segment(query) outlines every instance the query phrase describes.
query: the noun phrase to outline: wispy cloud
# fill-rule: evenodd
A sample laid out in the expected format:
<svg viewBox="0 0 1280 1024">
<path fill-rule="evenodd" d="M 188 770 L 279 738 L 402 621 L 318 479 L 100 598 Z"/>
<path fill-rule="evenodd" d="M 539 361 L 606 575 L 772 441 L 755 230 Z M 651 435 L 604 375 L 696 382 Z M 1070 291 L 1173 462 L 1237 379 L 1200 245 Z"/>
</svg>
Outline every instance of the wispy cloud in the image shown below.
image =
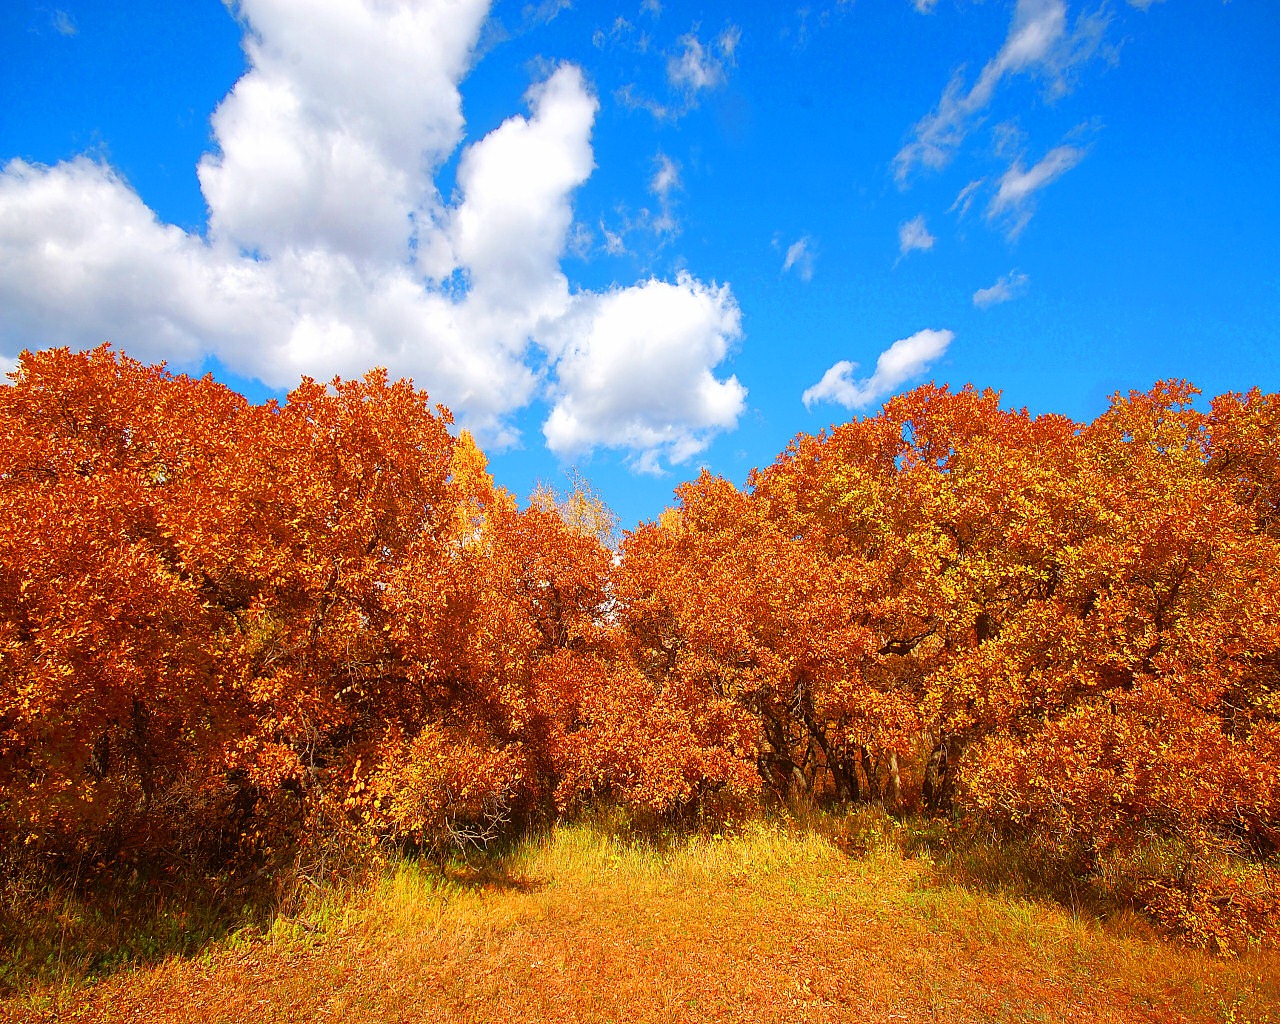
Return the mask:
<svg viewBox="0 0 1280 1024">
<path fill-rule="evenodd" d="M 645 110 L 658 121 L 675 120 L 683 111 L 645 95 L 637 89 L 635 85 L 628 82 L 615 91 L 614 98 L 627 109 L 634 110 Z"/>
<path fill-rule="evenodd" d="M 917 12 L 923 14 L 927 14 L 932 13 L 933 9 L 936 5 L 937 0 L 911 0 L 914 7 Z"/>
<path fill-rule="evenodd" d="M 895 156 L 895 177 L 902 186 L 916 165 L 938 170 L 948 163 L 965 138 L 975 120 L 990 103 L 1004 78 L 1016 74 L 1033 74 L 1046 80 L 1046 90 L 1051 99 L 1070 90 L 1073 70 L 1094 55 L 1100 48 L 1108 19 L 1103 13 L 1082 14 L 1069 31 L 1065 0 L 1018 0 L 1007 38 L 997 55 L 986 63 L 973 85 L 965 90 L 963 69 L 956 71 L 934 110 L 914 126 L 913 137 Z"/>
<path fill-rule="evenodd" d="M 54 9 L 49 12 L 50 24 L 57 33 L 68 37 L 78 35 L 78 27 L 73 16 L 67 11 L 60 9 Z"/>
<path fill-rule="evenodd" d="M 1011 271 L 1001 277 L 990 287 L 979 289 L 973 295 L 973 304 L 979 308 L 985 308 L 1006 302 L 1018 297 L 1024 293 L 1029 282 L 1028 275 L 1015 271 Z"/>
<path fill-rule="evenodd" d="M 925 329 L 895 342 L 878 357 L 875 371 L 871 376 L 860 380 L 853 378 L 859 365 L 850 361 L 839 361 L 826 372 L 821 380 L 803 393 L 802 400 L 809 409 L 816 402 L 833 402 L 850 409 L 864 407 L 894 392 L 900 385 L 921 373 L 933 362 L 945 353 L 954 336 L 953 331 Z"/>
<path fill-rule="evenodd" d="M 601 221 L 600 227 L 605 240 L 605 251 L 611 255 L 625 255 L 628 251 L 625 239 L 625 228 L 621 231 L 612 231 Z"/>
<path fill-rule="evenodd" d="M 898 231 L 900 252 L 899 261 L 915 250 L 926 251 L 932 248 L 936 239 L 927 229 L 924 215 L 920 214 L 908 221 L 901 224 Z"/>
<path fill-rule="evenodd" d="M 678 165 L 663 153 L 659 153 L 655 160 L 655 170 L 648 189 L 659 200 L 659 211 L 652 221 L 653 230 L 660 235 L 677 233 L 680 228 L 674 214 L 672 193 L 680 189 L 681 185 Z"/>
<path fill-rule="evenodd" d="M 955 212 L 961 218 L 966 216 L 974 201 L 976 192 L 985 181 L 985 178 L 979 178 L 970 182 L 960 191 L 952 205 L 948 209 L 948 213 Z"/>
<path fill-rule="evenodd" d="M 1008 237 L 1016 237 L 1025 227 L 1034 212 L 1034 196 L 1039 192 L 1078 164 L 1086 155 L 1086 149 L 1069 145 L 1062 145 L 1050 150 L 1039 162 L 1024 170 L 1021 159 L 1016 160 L 1001 177 L 997 191 L 988 206 L 986 215 L 989 221 L 1003 220 Z"/>
<path fill-rule="evenodd" d="M 656 168 L 649 186 L 650 192 L 664 199 L 674 189 L 678 189 L 680 185 L 679 166 L 664 154 L 659 153 L 656 159 Z"/>
<path fill-rule="evenodd" d="M 591 251 L 594 241 L 594 232 L 584 223 L 577 221 L 572 226 L 567 242 L 567 250 L 580 259 L 585 259 Z"/>
<path fill-rule="evenodd" d="M 812 238 L 808 235 L 804 235 L 789 246 L 786 252 L 782 269 L 783 273 L 794 271 L 802 280 L 807 282 L 812 279 L 814 271 L 814 260 L 815 256 L 812 246 Z"/>
<path fill-rule="evenodd" d="M 726 69 L 733 65 L 741 35 L 740 29 L 730 24 L 714 40 L 704 43 L 698 38 L 696 29 L 678 39 L 679 50 L 667 59 L 667 80 L 673 88 L 682 91 L 692 99 L 700 90 L 716 88 L 726 80 Z"/>
<path fill-rule="evenodd" d="M 648 94 L 633 82 L 626 83 L 614 91 L 614 98 L 627 109 L 646 111 L 658 121 L 675 122 L 699 105 L 702 94 L 720 87 L 727 81 L 729 69 L 735 65 L 742 32 L 737 26 L 729 25 L 713 38 L 703 41 L 695 24 L 692 31 L 680 37 L 675 48 L 666 55 L 666 86 L 673 97 L 665 101 Z M 623 44 L 643 53 L 649 49 L 649 37 L 643 33 L 636 34 L 634 25 L 619 16 L 610 31 L 597 30 L 592 40 L 598 48 Z"/>
<path fill-rule="evenodd" d="M 548 24 L 552 21 L 563 11 L 572 8 L 572 0 L 540 0 L 540 2 L 526 4 L 522 12 L 522 16 L 526 25 L 535 26 L 540 26 Z"/>
</svg>

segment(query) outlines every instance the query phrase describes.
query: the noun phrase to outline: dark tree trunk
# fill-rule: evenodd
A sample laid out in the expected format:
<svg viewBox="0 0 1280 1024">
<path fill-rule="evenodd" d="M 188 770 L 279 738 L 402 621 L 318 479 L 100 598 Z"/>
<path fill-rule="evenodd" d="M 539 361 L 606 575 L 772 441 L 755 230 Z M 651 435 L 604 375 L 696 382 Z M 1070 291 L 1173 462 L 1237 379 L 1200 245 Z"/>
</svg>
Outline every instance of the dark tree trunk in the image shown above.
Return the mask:
<svg viewBox="0 0 1280 1024">
<path fill-rule="evenodd" d="M 832 747 L 824 732 L 807 710 L 804 715 L 805 723 L 813 740 L 822 752 L 835 787 L 837 801 L 843 804 L 860 799 L 859 786 L 855 768 L 846 757 L 840 757 Z"/>
<path fill-rule="evenodd" d="M 933 814 L 950 810 L 953 802 L 955 779 L 962 747 L 962 739 L 958 734 L 945 732 L 940 734 L 932 749 L 926 768 L 922 793 L 928 810 Z"/>
<path fill-rule="evenodd" d="M 867 781 L 867 794 L 869 801 L 879 801 L 882 797 L 878 765 L 874 763 L 868 747 L 863 745 L 858 748 L 862 769 Z"/>
</svg>

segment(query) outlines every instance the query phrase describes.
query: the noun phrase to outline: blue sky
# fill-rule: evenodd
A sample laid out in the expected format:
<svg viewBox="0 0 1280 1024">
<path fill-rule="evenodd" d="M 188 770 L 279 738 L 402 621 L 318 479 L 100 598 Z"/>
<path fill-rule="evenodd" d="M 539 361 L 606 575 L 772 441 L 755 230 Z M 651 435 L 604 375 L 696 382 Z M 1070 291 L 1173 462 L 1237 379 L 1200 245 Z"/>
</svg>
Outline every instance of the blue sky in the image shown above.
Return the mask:
<svg viewBox="0 0 1280 1024">
<path fill-rule="evenodd" d="M 629 525 L 659 513 L 675 485 L 706 466 L 741 484 L 751 467 L 770 463 L 793 435 L 876 410 L 887 396 L 928 380 L 1002 389 L 1007 405 L 1091 419 L 1115 392 L 1182 376 L 1206 392 L 1280 387 L 1276 326 L 1280 307 L 1280 7 L 1267 0 L 1078 3 L 1065 0 L 815 0 L 802 4 L 429 0 L 216 0 L 10 3 L 0 15 L 0 362 L 24 349 L 109 341 L 136 358 L 214 375 L 257 399 L 286 390 L 300 376 L 351 376 L 377 364 L 413 378 L 482 438 L 499 482 L 519 494 L 577 464 Z"/>
</svg>

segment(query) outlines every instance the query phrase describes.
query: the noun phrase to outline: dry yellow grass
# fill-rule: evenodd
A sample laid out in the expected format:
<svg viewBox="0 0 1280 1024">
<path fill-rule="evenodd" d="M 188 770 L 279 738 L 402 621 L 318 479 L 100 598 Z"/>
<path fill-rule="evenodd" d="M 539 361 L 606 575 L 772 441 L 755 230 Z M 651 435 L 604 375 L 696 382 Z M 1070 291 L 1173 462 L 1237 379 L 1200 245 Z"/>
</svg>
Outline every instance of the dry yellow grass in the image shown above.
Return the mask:
<svg viewBox="0 0 1280 1024">
<path fill-rule="evenodd" d="M 0 1008 L 9 1019 L 63 1021 L 589 1021 L 1212 1021 L 1280 1024 L 1280 957 L 1271 952 L 1222 961 L 1153 940 L 1140 925 L 1105 928 L 1057 909 L 968 891 L 933 880 L 929 862 L 883 851 L 852 859 L 815 834 L 757 823 L 733 838 L 698 838 L 663 853 L 586 826 L 564 827 L 524 845 L 494 873 L 445 879 L 409 865 L 362 893 L 312 912 L 320 932 L 283 924 L 262 940 L 217 948 L 200 960 L 175 960 L 87 987 L 29 994 Z"/>
</svg>

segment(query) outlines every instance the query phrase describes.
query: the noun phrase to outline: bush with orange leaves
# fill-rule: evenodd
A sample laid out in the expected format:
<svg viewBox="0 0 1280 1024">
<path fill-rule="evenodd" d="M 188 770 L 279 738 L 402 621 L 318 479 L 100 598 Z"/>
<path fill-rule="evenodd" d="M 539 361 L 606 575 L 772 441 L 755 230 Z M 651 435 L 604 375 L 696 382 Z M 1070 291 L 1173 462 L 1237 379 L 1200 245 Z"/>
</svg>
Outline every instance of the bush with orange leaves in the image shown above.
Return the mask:
<svg viewBox="0 0 1280 1024">
<path fill-rule="evenodd" d="M 824 792 L 835 800 L 888 799 L 917 790 L 930 810 L 951 806 L 1011 836 L 1032 834 L 1084 874 L 1138 842 L 1178 841 L 1205 864 L 1227 851 L 1246 859 L 1262 887 L 1241 922 L 1274 899 L 1267 862 L 1280 848 L 1280 396 L 1221 396 L 1206 414 L 1193 408 L 1194 388 L 1172 382 L 1122 398 L 1092 424 L 1001 409 L 998 393 L 925 387 L 891 400 L 880 413 L 815 438 L 801 436 L 743 492 L 710 474 L 678 490 L 679 505 L 628 538 L 616 575 L 620 626 L 648 679 L 684 679 L 713 701 L 727 701 L 753 724 L 755 752 L 763 780 L 781 793 Z M 1215 913 L 1221 930 L 1236 904 L 1227 899 Z"/>
<path fill-rule="evenodd" d="M 691 690 L 686 681 L 674 677 L 658 684 L 623 659 L 610 670 L 600 663 L 578 665 L 581 695 L 572 729 L 564 736 L 558 761 L 559 783 L 555 797 L 562 808 L 587 798 L 613 800 L 653 820 L 699 806 L 714 796 L 717 806 L 734 806 L 759 791 L 759 778 L 751 759 L 753 732 L 749 718 L 730 702 Z"/>
<path fill-rule="evenodd" d="M 487 802 L 530 805 L 554 789 L 548 704 L 535 684 L 538 662 L 557 649 L 597 645 L 609 552 L 544 509 L 521 510 L 491 482 L 474 442 L 448 434 L 449 415 L 406 382 L 389 383 L 384 372 L 326 386 L 305 379 L 283 405 L 254 406 L 208 378 L 197 382 L 101 349 L 83 355 L 60 350 L 24 355 L 13 383 L 0 388 L 0 792 L 6 839 L 37 850 L 110 856 L 123 844 L 156 850 L 198 832 L 182 822 L 212 807 L 227 820 L 212 848 L 175 850 L 185 859 L 226 860 L 227 833 L 280 856 L 279 821 L 316 808 L 340 807 L 377 834 L 432 841 L 433 829 L 453 828 Z"/>
<path fill-rule="evenodd" d="M 28 353 L 0 401 L 0 829 L 10 849 L 102 855 L 130 846 L 257 872 L 290 855 L 290 841 L 468 846 L 538 809 L 604 796 L 656 816 L 771 789 L 784 797 L 955 807 L 991 832 L 1032 837 L 1079 873 L 1099 878 L 1129 862 L 1122 889 L 1168 926 L 1219 945 L 1271 936 L 1276 898 L 1268 870 L 1280 847 L 1280 396 L 1226 394 L 1199 412 L 1185 383 L 1120 397 L 1091 425 L 1001 408 L 998 393 L 927 386 L 891 399 L 878 414 L 794 442 L 743 491 L 708 473 L 678 489 L 676 506 L 611 547 L 614 520 L 585 485 L 564 499 L 542 489 L 524 510 L 491 480 L 481 450 L 414 386 L 374 371 L 361 381 L 303 382 L 283 404 L 251 405 L 222 386 L 144 366 L 107 351 Z M 1171 844 L 1183 851 L 1173 863 L 1150 853 Z"/>
</svg>

